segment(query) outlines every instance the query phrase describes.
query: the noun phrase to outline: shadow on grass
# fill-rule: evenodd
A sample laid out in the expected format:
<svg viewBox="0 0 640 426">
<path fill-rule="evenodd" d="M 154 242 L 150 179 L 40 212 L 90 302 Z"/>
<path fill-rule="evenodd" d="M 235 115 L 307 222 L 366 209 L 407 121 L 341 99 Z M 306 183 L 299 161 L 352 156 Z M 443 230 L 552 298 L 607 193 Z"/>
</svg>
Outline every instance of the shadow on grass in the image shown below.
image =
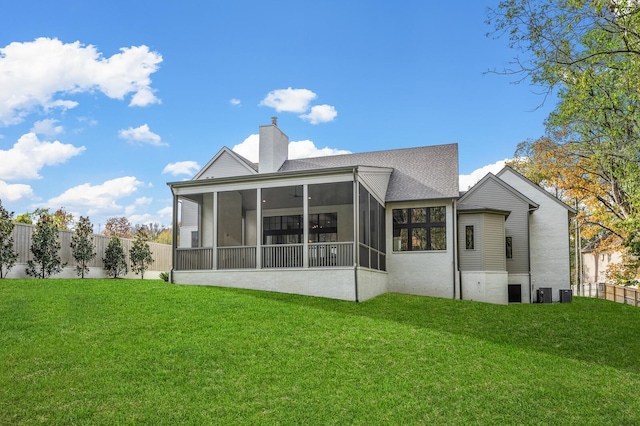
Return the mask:
<svg viewBox="0 0 640 426">
<path fill-rule="evenodd" d="M 396 294 L 385 294 L 365 302 L 359 303 L 278 293 L 244 290 L 228 290 L 241 292 L 254 297 L 350 315 L 395 322 L 415 327 L 471 337 L 498 344 L 510 345 L 572 359 L 607 366 L 640 374 L 640 363 L 637 358 L 640 351 L 640 309 L 603 300 L 575 297 L 571 304 L 529 304 L 497 305 L 475 302 Z"/>
</svg>

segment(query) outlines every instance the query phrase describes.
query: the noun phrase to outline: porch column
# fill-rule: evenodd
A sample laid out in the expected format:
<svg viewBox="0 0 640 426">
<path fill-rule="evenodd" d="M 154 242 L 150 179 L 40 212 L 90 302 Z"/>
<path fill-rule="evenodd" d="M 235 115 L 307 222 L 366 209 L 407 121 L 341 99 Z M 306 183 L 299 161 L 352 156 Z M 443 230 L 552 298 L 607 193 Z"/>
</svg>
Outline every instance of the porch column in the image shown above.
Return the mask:
<svg viewBox="0 0 640 426">
<path fill-rule="evenodd" d="M 212 240 L 212 269 L 217 271 L 217 264 L 218 232 L 218 192 L 214 190 L 213 195 L 213 209 Z"/>
<path fill-rule="evenodd" d="M 308 220 L 309 216 L 308 195 L 308 184 L 304 184 L 303 187 L 303 268 L 309 268 L 309 231 Z"/>
<path fill-rule="evenodd" d="M 261 188 L 257 188 L 256 191 L 257 196 L 256 201 L 256 265 L 256 269 L 262 269 L 262 251 L 261 247 L 262 243 L 262 193 Z"/>
<path fill-rule="evenodd" d="M 360 251 L 359 248 L 359 227 L 360 223 L 359 216 L 359 188 L 358 181 L 356 177 L 354 171 L 353 190 L 353 198 L 354 202 L 353 205 L 354 227 L 354 238 L 353 257 L 356 267 L 360 265 L 359 256 Z"/>
</svg>

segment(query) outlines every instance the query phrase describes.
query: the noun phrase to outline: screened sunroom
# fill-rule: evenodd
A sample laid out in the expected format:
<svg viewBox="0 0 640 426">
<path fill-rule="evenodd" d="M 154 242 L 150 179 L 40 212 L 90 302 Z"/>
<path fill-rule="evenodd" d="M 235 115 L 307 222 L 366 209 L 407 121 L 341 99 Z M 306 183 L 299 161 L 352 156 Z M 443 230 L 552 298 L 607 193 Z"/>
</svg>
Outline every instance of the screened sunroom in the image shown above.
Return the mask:
<svg viewBox="0 0 640 426">
<path fill-rule="evenodd" d="M 350 268 L 356 266 L 379 271 L 386 271 L 384 206 L 380 200 L 384 195 L 378 195 L 368 186 L 366 177 L 360 178 L 357 168 L 349 168 L 313 177 L 308 174 L 290 173 L 277 179 L 266 179 L 263 174 L 258 180 L 253 176 L 243 176 L 211 182 L 204 180 L 170 183 L 174 193 L 174 215 L 179 221 L 173 226 L 177 232 L 173 271 L 217 271 L 285 269 Z M 374 173 L 388 179 L 391 171 L 382 168 Z"/>
</svg>

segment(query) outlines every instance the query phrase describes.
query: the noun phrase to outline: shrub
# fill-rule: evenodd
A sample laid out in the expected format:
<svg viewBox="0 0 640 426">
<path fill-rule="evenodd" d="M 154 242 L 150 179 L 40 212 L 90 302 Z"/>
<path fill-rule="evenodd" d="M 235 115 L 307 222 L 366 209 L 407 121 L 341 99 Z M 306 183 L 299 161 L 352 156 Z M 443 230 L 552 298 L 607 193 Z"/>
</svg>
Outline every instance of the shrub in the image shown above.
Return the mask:
<svg viewBox="0 0 640 426">
<path fill-rule="evenodd" d="M 112 236 L 109 240 L 107 247 L 105 250 L 105 258 L 103 258 L 104 268 L 108 275 L 113 278 L 117 278 L 121 275 L 126 274 L 128 270 L 124 249 L 118 236 Z"/>
</svg>

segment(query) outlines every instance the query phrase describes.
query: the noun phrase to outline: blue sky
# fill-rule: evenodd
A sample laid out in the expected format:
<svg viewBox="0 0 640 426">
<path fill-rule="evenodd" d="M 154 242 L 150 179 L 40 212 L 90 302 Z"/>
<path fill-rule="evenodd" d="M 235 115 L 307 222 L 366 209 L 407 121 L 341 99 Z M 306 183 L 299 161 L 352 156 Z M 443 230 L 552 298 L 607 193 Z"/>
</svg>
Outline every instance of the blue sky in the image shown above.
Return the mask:
<svg viewBox="0 0 640 426">
<path fill-rule="evenodd" d="M 279 127 L 289 136 L 295 156 L 314 156 L 324 152 L 359 152 L 458 142 L 460 174 L 479 177 L 501 160 L 512 157 L 517 143 L 543 135 L 543 122 L 553 105 L 549 102 L 537 109 L 542 100 L 527 84 L 513 84 L 513 78 L 483 72 L 505 67 L 517 53 L 508 49 L 506 41 L 487 38 L 486 10 L 494 1 L 467 1 L 453 9 L 447 2 L 334 1 L 267 1 L 199 2 L 25 0 L 2 5 L 3 23 L 0 32 L 0 198 L 4 207 L 18 214 L 40 207 L 63 208 L 77 215 L 89 215 L 97 231 L 109 217 L 126 216 L 134 223 L 159 222 L 169 226 L 171 198 L 166 182 L 191 178 L 224 145 L 250 157 L 259 125 L 270 124 L 270 116 L 278 116 Z M 463 175 L 463 185 L 473 180 Z"/>
</svg>

